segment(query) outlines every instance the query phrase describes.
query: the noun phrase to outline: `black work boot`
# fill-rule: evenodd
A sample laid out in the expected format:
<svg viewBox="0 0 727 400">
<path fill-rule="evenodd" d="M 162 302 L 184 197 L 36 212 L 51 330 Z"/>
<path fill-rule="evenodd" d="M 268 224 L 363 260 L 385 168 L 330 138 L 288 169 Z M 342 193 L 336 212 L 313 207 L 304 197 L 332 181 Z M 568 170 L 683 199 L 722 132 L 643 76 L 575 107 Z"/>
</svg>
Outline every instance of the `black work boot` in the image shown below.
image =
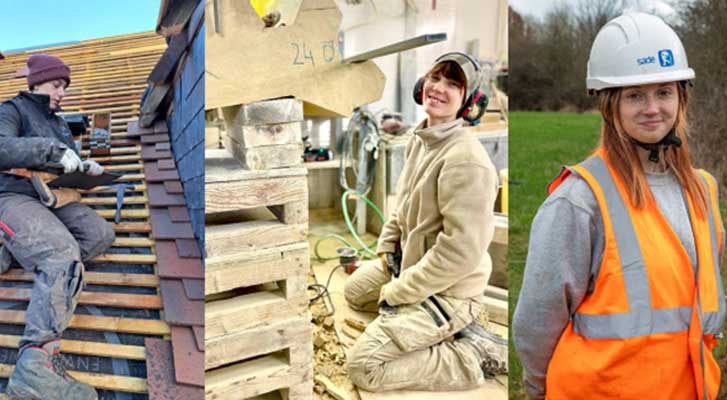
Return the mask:
<svg viewBox="0 0 727 400">
<path fill-rule="evenodd" d="M 94 388 L 87 384 L 79 382 L 67 374 L 63 366 L 59 351 L 60 345 L 60 339 L 45 343 L 42 347 L 33 346 L 23 349 L 18 359 L 14 370 L 9 380 L 6 392 L 11 399 L 36 400 L 97 400 L 98 396 Z"/>
<path fill-rule="evenodd" d="M 455 338 L 467 342 L 477 349 L 481 362 L 481 367 L 485 377 L 492 377 L 499 374 L 507 373 L 508 353 L 507 340 L 487 331 L 474 321 L 455 335 Z"/>
</svg>

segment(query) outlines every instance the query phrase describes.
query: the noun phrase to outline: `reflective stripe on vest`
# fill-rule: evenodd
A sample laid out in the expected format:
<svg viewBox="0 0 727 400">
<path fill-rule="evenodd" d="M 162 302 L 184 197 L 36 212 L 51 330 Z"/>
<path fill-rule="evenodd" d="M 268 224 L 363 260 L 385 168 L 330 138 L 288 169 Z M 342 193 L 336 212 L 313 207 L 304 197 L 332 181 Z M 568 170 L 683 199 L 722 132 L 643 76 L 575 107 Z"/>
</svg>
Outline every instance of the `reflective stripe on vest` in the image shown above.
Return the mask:
<svg viewBox="0 0 727 400">
<path fill-rule="evenodd" d="M 705 187 L 708 196 L 709 212 L 709 221 L 713 260 L 714 260 L 713 266 L 716 280 L 719 299 L 717 312 L 707 312 L 702 314 L 703 329 L 703 333 L 708 334 L 721 334 L 723 328 L 725 317 L 725 307 L 723 283 L 720 274 L 718 265 L 720 244 L 718 244 L 717 237 L 723 238 L 724 232 L 721 228 L 719 234 L 716 229 L 716 221 L 720 221 L 720 227 L 722 227 L 721 220 L 718 213 L 715 212 L 714 204 L 716 201 L 715 193 L 711 188 L 717 183 L 708 181 L 706 174 L 700 171 L 699 175 Z"/>
<path fill-rule="evenodd" d="M 576 312 L 573 316 L 573 328 L 576 333 L 587 338 L 598 339 L 622 339 L 653 334 L 688 331 L 692 307 L 687 306 L 668 308 L 652 308 L 648 276 L 636 233 L 624 200 L 621 196 L 604 160 L 600 155 L 595 155 L 579 165 L 590 173 L 601 187 L 609 216 L 619 255 L 629 307 L 629 312 L 606 314 L 584 314 Z M 711 200 L 709 206 L 709 219 L 713 263 L 711 267 L 715 272 L 715 278 L 718 283 L 718 291 L 720 298 L 718 311 L 702 313 L 698 306 L 703 324 L 703 334 L 720 333 L 724 320 L 724 294 L 717 263 L 718 257 L 716 224 Z M 709 199 L 713 198 L 707 184 Z M 578 174 L 577 170 L 571 168 L 571 172 Z"/>
</svg>

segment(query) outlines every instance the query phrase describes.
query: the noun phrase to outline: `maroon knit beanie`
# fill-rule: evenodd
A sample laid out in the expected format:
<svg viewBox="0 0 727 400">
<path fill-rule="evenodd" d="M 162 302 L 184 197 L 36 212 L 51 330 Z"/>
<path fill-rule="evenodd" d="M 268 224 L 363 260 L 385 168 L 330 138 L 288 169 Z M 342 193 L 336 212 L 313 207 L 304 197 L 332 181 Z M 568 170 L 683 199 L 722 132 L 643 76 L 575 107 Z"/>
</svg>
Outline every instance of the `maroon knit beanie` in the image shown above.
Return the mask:
<svg viewBox="0 0 727 400">
<path fill-rule="evenodd" d="M 32 90 L 33 86 L 37 85 L 50 80 L 59 79 L 65 79 L 68 85 L 70 84 L 70 68 L 58 57 L 46 54 L 34 54 L 29 57 L 27 62 L 28 70 L 27 80 L 29 89 Z"/>
</svg>

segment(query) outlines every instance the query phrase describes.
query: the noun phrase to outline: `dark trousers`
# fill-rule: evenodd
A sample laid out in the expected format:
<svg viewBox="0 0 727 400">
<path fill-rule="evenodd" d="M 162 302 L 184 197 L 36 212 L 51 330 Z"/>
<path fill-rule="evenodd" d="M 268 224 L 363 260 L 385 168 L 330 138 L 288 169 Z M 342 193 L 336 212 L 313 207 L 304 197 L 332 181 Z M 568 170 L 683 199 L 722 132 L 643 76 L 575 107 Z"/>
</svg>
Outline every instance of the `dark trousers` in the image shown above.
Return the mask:
<svg viewBox="0 0 727 400">
<path fill-rule="evenodd" d="M 84 284 L 84 262 L 108 250 L 115 238 L 114 228 L 88 206 L 77 203 L 70 204 L 59 209 L 50 209 L 41 204 L 36 198 L 19 193 L 0 193 L 0 225 L 6 238 L 5 245 L 24 270 L 36 273 L 30 300 L 27 310 L 25 331 L 20 343 L 21 348 L 31 345 L 37 345 L 59 338 L 68 325 L 75 309 Z"/>
</svg>

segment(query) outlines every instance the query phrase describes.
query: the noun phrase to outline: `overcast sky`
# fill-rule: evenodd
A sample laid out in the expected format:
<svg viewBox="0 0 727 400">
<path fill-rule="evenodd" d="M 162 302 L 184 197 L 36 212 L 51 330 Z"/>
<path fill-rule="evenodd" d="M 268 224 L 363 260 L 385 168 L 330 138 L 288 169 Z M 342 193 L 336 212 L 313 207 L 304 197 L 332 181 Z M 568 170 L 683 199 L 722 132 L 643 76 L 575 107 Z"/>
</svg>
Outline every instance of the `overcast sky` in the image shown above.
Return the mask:
<svg viewBox="0 0 727 400">
<path fill-rule="evenodd" d="M 517 12 L 522 15 L 529 15 L 537 18 L 541 18 L 558 2 L 551 0 L 509 0 L 509 5 Z M 641 11 L 654 12 L 665 18 L 674 17 L 674 8 L 670 5 L 671 1 L 659 0 L 635 0 L 636 6 L 634 8 Z M 567 4 L 573 4 L 579 0 L 558 0 Z"/>
</svg>

